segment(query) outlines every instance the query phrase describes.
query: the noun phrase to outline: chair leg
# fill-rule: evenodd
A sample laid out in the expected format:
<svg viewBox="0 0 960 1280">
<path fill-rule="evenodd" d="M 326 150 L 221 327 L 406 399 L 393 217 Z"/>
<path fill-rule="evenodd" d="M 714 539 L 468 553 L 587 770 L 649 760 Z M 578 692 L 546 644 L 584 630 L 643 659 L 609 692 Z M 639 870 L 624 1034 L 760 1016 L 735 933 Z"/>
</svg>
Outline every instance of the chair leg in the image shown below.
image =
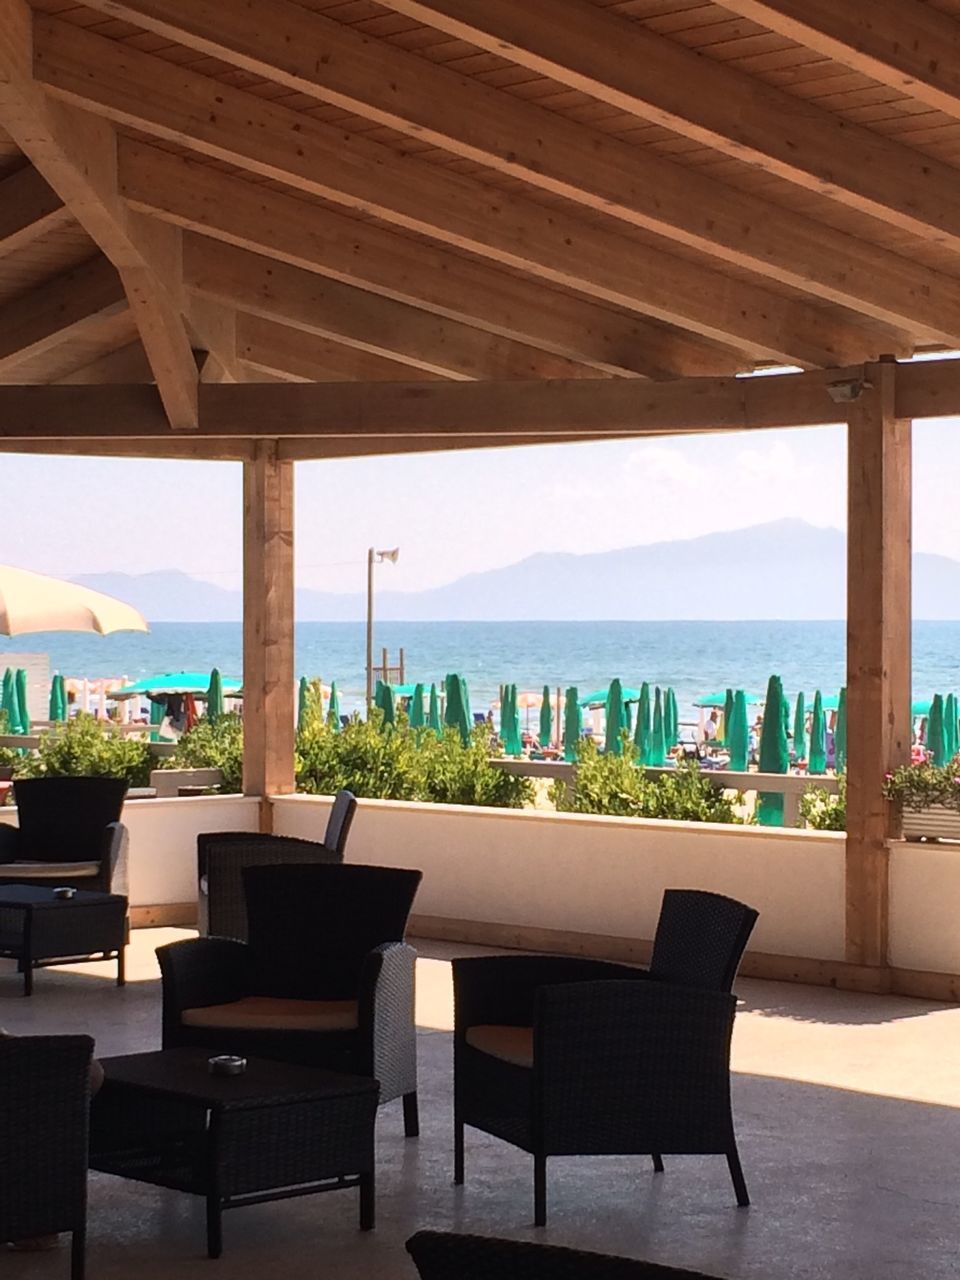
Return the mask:
<svg viewBox="0 0 960 1280">
<path fill-rule="evenodd" d="M 405 1137 L 419 1137 L 419 1123 L 418 1096 L 416 1090 L 403 1095 L 403 1105 L 404 1127 Z"/>
<path fill-rule="evenodd" d="M 750 1200 L 737 1149 L 735 1145 L 727 1152 L 727 1160 L 736 1195 L 738 1207 L 749 1207 Z"/>
<path fill-rule="evenodd" d="M 84 1280 L 85 1274 L 85 1239 L 86 1235 L 85 1228 L 79 1228 L 72 1233 L 71 1248 L 71 1280 Z"/>
<path fill-rule="evenodd" d="M 454 1180 L 455 1185 L 462 1185 L 464 1181 L 464 1124 L 455 1118 Z"/>
<path fill-rule="evenodd" d="M 534 1225 L 539 1227 L 546 1226 L 546 1156 L 541 1154 L 535 1154 L 534 1159 Z"/>
<path fill-rule="evenodd" d="M 655 1173 L 664 1173 L 664 1166 L 661 1153 L 652 1153 L 652 1159 Z"/>
</svg>

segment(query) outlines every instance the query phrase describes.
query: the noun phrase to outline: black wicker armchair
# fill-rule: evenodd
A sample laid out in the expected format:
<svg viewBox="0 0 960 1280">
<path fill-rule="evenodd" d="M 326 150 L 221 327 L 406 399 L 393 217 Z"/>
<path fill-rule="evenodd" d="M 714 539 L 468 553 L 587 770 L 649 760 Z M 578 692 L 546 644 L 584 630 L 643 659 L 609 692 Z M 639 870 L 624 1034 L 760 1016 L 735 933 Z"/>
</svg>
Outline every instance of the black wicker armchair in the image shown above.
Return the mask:
<svg viewBox="0 0 960 1280">
<path fill-rule="evenodd" d="M 409 912 L 421 877 L 420 871 L 360 865 L 290 865 L 243 868 L 249 926 L 249 942 L 213 937 L 186 940 L 158 949 L 163 985 L 163 1048 L 187 1045 L 325 1067 L 351 1074 L 374 1076 L 379 1082 L 381 1103 L 402 1096 L 406 1136 L 418 1134 L 417 1077 L 414 1001 L 415 950 L 403 941 Z"/>
<path fill-rule="evenodd" d="M 18 813 L 18 828 L 0 825 L 0 884 L 61 885 L 101 892 L 125 892 L 127 831 L 120 819 L 127 784 L 121 779 L 106 777 L 48 777 L 18 780 L 13 786 Z"/>
<path fill-rule="evenodd" d="M 736 1003 L 730 988 L 757 913 L 745 905 L 714 894 L 672 889 L 666 892 L 649 971 L 613 963 L 560 956 L 499 956 L 454 960 L 455 1026 L 455 1181 L 462 1184 L 464 1173 L 464 1125 L 476 1127 L 534 1154 L 535 1224 L 546 1222 L 546 1159 L 550 1155 L 650 1154 L 657 1172 L 663 1171 L 662 1154 L 726 1154 L 739 1205 L 749 1204 L 734 1133 L 729 1084 L 730 1043 Z"/>
<path fill-rule="evenodd" d="M 199 834 L 197 838 L 198 868 L 198 921 L 200 934 L 247 940 L 247 918 L 242 871 L 246 866 L 342 862 L 348 835 L 357 807 L 356 797 L 346 789 L 335 794 L 323 842 L 252 832 L 224 832 Z"/>
<path fill-rule="evenodd" d="M 33 1036 L 25 1037 L 0 1037 L 0 1242 L 15 1241 L 61 1232 L 72 1232 L 72 1280 L 83 1280 L 85 1264 L 88 1120 L 92 1040 L 85 1036 Z"/>
<path fill-rule="evenodd" d="M 417 1267 L 421 1280 L 516 1280 L 711 1280 L 706 1274 L 657 1264 L 566 1248 L 463 1234 L 421 1231 L 407 1239 L 406 1246 Z"/>
</svg>

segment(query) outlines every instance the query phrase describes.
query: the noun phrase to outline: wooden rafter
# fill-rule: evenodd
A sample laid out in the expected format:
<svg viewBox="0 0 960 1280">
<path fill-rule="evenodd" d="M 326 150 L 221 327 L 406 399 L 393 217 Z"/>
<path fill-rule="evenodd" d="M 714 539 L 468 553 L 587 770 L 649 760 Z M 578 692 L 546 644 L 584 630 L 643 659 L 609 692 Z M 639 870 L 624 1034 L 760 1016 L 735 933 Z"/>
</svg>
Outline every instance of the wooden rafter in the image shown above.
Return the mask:
<svg viewBox="0 0 960 1280">
<path fill-rule="evenodd" d="M 33 166 L 27 165 L 0 182 L 0 258 L 8 257 L 18 252 L 35 240 L 72 221 L 72 216 L 59 196 Z"/>
<path fill-rule="evenodd" d="M 153 381 L 152 371 L 141 342 L 135 341 L 79 367 L 57 380 L 61 383 L 75 385 L 113 383 L 148 383 Z"/>
<path fill-rule="evenodd" d="M 955 18 L 917 0 L 870 0 L 867 6 L 821 0 L 724 0 L 724 8 L 754 21 L 937 110 L 960 119 L 960 24 Z"/>
<path fill-rule="evenodd" d="M 381 123 L 585 205 L 888 323 L 922 331 L 925 341 L 955 343 L 960 339 L 960 296 L 942 276 L 901 256 L 666 159 L 414 55 L 285 0 L 260 0 L 232 11 L 228 23 L 217 0 L 92 0 L 92 7 L 126 19 L 181 44 Z M 855 30 L 874 21 L 849 15 L 849 6 L 803 0 L 741 0 L 731 8 L 775 10 L 827 12 L 834 23 Z M 934 26 L 960 26 L 936 13 Z"/>
<path fill-rule="evenodd" d="M 172 427 L 193 429 L 197 424 L 197 373 L 184 324 L 155 271 L 116 191 L 116 142 L 114 133 L 101 119 L 83 118 L 48 99 L 32 72 L 33 40 L 32 15 L 24 0 L 0 0 L 0 122 L 118 269 Z"/>
<path fill-rule="evenodd" d="M 382 218 L 566 287 L 740 347 L 758 359 L 828 366 L 862 359 L 878 348 L 903 349 L 896 336 L 865 329 L 815 306 L 724 276 L 716 271 L 520 196 L 492 190 L 481 182 L 405 156 L 367 138 L 344 134 L 303 114 L 63 22 L 38 16 L 35 34 L 35 73 L 53 93 L 118 121 Z"/>
<path fill-rule="evenodd" d="M 395 0 L 394 9 L 609 104 L 727 154 L 746 160 L 793 182 L 861 210 L 901 228 L 960 251 L 960 191 L 955 168 L 845 119 L 814 103 L 802 101 L 740 69 L 699 54 L 624 17 L 582 0 L 486 0 Z M 851 5 L 836 4 L 841 13 Z"/>
<path fill-rule="evenodd" d="M 733 372 L 748 363 L 742 353 L 674 332 L 557 290 L 545 291 L 542 284 L 435 246 L 430 247 L 389 229 L 222 172 L 139 141 L 121 137 L 119 149 L 119 187 L 132 207 L 237 245 L 483 329 L 619 376 L 707 376 Z"/>
<path fill-rule="evenodd" d="M 298 381 L 402 381 L 409 376 L 409 367 L 397 361 L 331 340 L 327 338 L 255 315 L 242 314 L 237 316 L 237 356 L 242 363 L 260 372 L 267 372 Z M 430 374 L 421 370 L 417 377 L 429 381 Z"/>
<path fill-rule="evenodd" d="M 98 322 L 127 310 L 127 300 L 117 271 L 106 258 L 97 257 L 86 264 L 64 273 L 0 307 L 0 370 L 6 370 L 82 334 Z"/>
</svg>

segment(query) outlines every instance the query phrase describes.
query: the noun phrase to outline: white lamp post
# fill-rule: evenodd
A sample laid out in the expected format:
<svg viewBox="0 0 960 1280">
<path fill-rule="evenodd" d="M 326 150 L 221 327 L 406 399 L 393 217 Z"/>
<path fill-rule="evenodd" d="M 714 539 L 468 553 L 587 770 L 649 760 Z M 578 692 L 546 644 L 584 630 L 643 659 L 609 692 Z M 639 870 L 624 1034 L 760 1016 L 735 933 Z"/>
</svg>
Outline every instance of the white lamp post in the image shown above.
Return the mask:
<svg viewBox="0 0 960 1280">
<path fill-rule="evenodd" d="M 373 633 L 374 565 L 386 561 L 396 564 L 399 556 L 399 547 L 387 550 L 377 550 L 369 547 L 367 561 L 367 613 L 366 636 L 366 703 L 368 711 L 372 703 L 373 689 Z"/>
</svg>

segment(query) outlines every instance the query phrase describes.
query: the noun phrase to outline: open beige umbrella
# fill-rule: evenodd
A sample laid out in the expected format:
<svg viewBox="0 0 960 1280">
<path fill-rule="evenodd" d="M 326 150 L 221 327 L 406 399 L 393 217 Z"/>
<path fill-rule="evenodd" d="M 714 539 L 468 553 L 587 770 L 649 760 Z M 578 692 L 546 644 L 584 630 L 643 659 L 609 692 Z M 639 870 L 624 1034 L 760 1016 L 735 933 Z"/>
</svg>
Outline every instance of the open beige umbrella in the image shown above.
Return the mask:
<svg viewBox="0 0 960 1280">
<path fill-rule="evenodd" d="M 29 632 L 63 631 L 93 632 L 103 634 L 126 630 L 148 631 L 148 626 L 142 615 L 133 607 L 104 594 L 73 583 L 9 566 L 0 565 L 0 634 L 11 636 Z"/>
</svg>

